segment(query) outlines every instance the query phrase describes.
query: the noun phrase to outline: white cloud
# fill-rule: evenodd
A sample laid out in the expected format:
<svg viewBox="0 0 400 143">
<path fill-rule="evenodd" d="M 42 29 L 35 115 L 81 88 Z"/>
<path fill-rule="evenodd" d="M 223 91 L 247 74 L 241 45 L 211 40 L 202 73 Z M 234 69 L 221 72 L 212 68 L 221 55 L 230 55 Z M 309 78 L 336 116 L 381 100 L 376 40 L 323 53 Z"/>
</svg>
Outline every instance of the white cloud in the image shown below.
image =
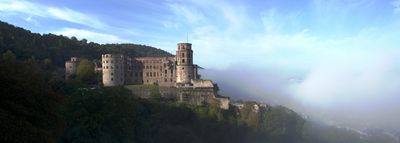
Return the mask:
<svg viewBox="0 0 400 143">
<path fill-rule="evenodd" d="M 393 2 L 391 3 L 394 8 L 393 7 L 393 12 L 397 14 L 400 13 L 400 0 L 393 0 L 395 1 L 391 1 Z"/>
<path fill-rule="evenodd" d="M 70 22 L 83 25 L 90 27 L 99 29 L 106 28 L 107 28 L 107 25 L 102 22 L 97 18 L 95 16 L 89 15 L 79 12 L 66 8 L 61 8 L 51 7 L 23 0 L 0 0 L 0 11 L 6 13 L 18 13 L 26 15 L 28 15 L 28 17 L 36 16 L 40 17 L 56 19 Z"/>
<path fill-rule="evenodd" d="M 183 22 L 185 22 L 185 21 L 192 24 L 198 24 L 204 20 L 204 15 L 194 7 L 192 7 L 185 5 L 175 3 L 171 3 L 167 5 L 171 8 L 170 9 L 174 12 L 174 14 L 178 16 L 178 18 L 184 18 L 180 20 Z"/>
<path fill-rule="evenodd" d="M 82 29 L 67 28 L 63 28 L 63 29 L 56 31 L 52 31 L 51 33 L 59 34 L 70 37 L 74 36 L 80 39 L 86 39 L 90 41 L 96 41 L 96 42 L 104 44 L 105 43 L 126 43 L 131 42 L 128 40 L 119 38 L 118 36 L 108 34 L 100 33 L 95 32 Z"/>
<path fill-rule="evenodd" d="M 32 18 L 32 16 L 27 16 L 29 17 L 25 18 L 25 21 L 32 23 L 37 26 L 41 25 L 40 24 L 36 19 Z"/>
</svg>

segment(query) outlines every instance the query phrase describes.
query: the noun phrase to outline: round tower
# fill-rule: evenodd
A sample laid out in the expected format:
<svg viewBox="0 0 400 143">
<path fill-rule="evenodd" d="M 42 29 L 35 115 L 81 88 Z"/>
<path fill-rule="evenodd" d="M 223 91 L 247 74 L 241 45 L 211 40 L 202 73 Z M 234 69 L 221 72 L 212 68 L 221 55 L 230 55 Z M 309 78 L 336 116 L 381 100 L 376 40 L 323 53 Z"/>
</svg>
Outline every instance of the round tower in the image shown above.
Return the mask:
<svg viewBox="0 0 400 143">
<path fill-rule="evenodd" d="M 125 78 L 124 71 L 124 56 L 119 54 L 103 54 L 102 57 L 102 65 L 103 71 L 102 69 L 103 75 L 103 85 L 106 86 L 113 86 L 124 85 L 125 81 L 124 76 Z"/>
<path fill-rule="evenodd" d="M 191 82 L 191 78 L 192 80 L 194 76 L 193 65 L 193 52 L 191 48 L 192 45 L 189 43 L 178 43 L 176 54 L 176 77 L 177 75 L 176 83 L 179 84 L 190 84 Z"/>
</svg>

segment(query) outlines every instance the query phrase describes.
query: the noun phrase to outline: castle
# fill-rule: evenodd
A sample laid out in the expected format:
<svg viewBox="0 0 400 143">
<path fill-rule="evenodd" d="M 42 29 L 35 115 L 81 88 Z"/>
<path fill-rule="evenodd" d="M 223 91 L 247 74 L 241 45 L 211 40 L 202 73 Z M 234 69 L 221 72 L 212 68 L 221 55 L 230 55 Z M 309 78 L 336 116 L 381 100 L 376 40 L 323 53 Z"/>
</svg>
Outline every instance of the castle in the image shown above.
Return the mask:
<svg viewBox="0 0 400 143">
<path fill-rule="evenodd" d="M 221 96 L 217 94 L 218 87 L 210 80 L 203 80 L 198 72 L 199 66 L 193 63 L 193 55 L 192 44 L 188 43 L 178 43 L 176 54 L 175 56 L 154 57 L 131 57 L 121 54 L 105 54 L 101 55 L 101 66 L 95 63 L 95 72 L 102 72 L 102 82 L 105 87 L 128 85 L 157 85 L 161 87 L 160 94 L 164 97 L 169 97 L 172 95 L 180 101 L 189 101 L 195 104 L 203 104 L 213 102 L 210 100 L 217 100 L 220 104 L 221 108 L 225 109 L 229 108 L 229 98 Z M 72 75 L 76 74 L 77 66 L 79 62 L 79 58 L 72 57 L 71 60 L 65 63 L 66 71 L 66 79 L 69 79 Z M 133 92 L 138 95 L 144 97 L 148 96 L 151 93 L 138 88 L 137 88 Z"/>
<path fill-rule="evenodd" d="M 118 54 L 103 54 L 102 56 L 103 86 L 114 86 L 130 84 L 154 84 L 165 87 L 171 87 L 192 86 L 195 81 L 200 79 L 200 75 L 198 73 L 198 66 L 193 63 L 193 52 L 190 43 L 179 43 L 176 52 L 176 56 L 158 57 L 128 57 L 124 55 Z"/>
</svg>

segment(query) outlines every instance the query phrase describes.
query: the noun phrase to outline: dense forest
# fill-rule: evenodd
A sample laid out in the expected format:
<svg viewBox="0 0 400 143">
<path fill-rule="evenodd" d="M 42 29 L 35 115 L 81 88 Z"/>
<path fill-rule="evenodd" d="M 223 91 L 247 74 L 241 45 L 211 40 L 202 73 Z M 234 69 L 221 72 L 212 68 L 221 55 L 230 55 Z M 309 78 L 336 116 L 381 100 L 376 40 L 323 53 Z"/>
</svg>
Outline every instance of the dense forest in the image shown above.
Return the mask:
<svg viewBox="0 0 400 143">
<path fill-rule="evenodd" d="M 64 80 L 63 75 L 57 70 L 64 65 L 64 61 L 71 56 L 83 57 L 89 60 L 97 59 L 101 53 L 112 52 L 121 52 L 134 56 L 147 56 L 172 55 L 164 51 L 148 46 L 129 44 L 113 44 L 103 45 L 67 37 L 50 34 L 38 34 L 1 22 L 0 29 L 0 142 L 15 143 L 30 143 L 34 142 L 47 143 L 67 143 L 74 142 L 93 143 L 102 142 L 129 143 L 133 142 L 142 143 L 278 143 L 374 143 L 395 142 L 383 137 L 378 140 L 366 137 L 362 138 L 356 132 L 316 123 L 306 120 L 293 111 L 283 106 L 268 107 L 265 111 L 255 112 L 251 109 L 253 102 L 244 102 L 245 106 L 240 110 L 233 107 L 228 110 L 222 110 L 215 104 L 200 106 L 189 105 L 159 98 L 155 94 L 154 98 L 146 99 L 139 99 L 124 87 L 115 87 L 109 88 L 98 86 L 94 87 L 96 76 L 89 70 L 79 71 L 79 64 L 77 77 L 71 80 Z"/>
<path fill-rule="evenodd" d="M 84 39 L 79 40 L 74 37 L 69 38 L 65 36 L 60 35 L 31 33 L 31 32 L 22 28 L 16 27 L 7 23 L 0 21 L 0 53 L 3 53 L 9 50 L 13 52 L 17 57 L 19 59 L 28 59 L 33 57 L 37 59 L 48 59 L 52 61 L 56 66 L 63 67 L 66 60 L 73 56 L 79 57 L 86 58 L 90 60 L 96 59 L 100 59 L 101 54 L 108 53 L 122 53 L 126 55 L 139 57 L 146 56 L 171 56 L 171 54 L 165 51 L 149 46 L 133 44 L 98 44 L 93 42 L 89 42 Z"/>
</svg>

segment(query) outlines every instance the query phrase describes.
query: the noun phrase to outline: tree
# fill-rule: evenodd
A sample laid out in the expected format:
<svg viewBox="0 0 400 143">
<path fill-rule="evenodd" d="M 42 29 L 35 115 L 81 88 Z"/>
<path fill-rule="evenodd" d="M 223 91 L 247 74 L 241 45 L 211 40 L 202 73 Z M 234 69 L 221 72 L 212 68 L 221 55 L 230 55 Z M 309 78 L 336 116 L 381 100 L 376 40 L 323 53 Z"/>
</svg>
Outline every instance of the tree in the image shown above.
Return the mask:
<svg viewBox="0 0 400 143">
<path fill-rule="evenodd" d="M 67 100 L 64 113 L 68 125 L 64 133 L 64 136 L 61 141 L 67 143 L 76 142 L 111 143 L 109 142 L 122 143 L 127 143 L 134 142 L 135 125 L 137 124 L 137 103 L 130 91 L 121 87 L 115 87 L 111 88 L 104 88 L 93 90 L 82 90 L 71 95 Z"/>
<path fill-rule="evenodd" d="M 94 63 L 86 59 L 82 59 L 79 63 L 77 69 L 77 77 L 80 81 L 81 80 L 86 83 L 94 83 L 96 82 L 96 78 L 94 69 L 95 67 Z"/>
<path fill-rule="evenodd" d="M 52 91 L 39 73 L 31 67 L 32 65 L 15 61 L 0 61 L 0 81 L 3 81 L 0 85 L 0 142 L 6 142 L 10 143 L 17 142 L 25 143 L 30 142 L 53 143 L 57 141 L 60 136 L 63 129 L 63 121 L 59 109 L 63 102 L 63 98 Z"/>
<path fill-rule="evenodd" d="M 304 124 L 305 123 L 304 119 L 295 112 L 285 107 L 282 106 L 272 107 L 271 111 L 265 113 L 264 116 L 264 130 L 266 130 L 269 134 L 273 142 L 282 142 L 293 143 L 297 141 L 298 142 L 301 138 L 302 133 Z"/>
<path fill-rule="evenodd" d="M 6 61 L 15 61 L 16 60 L 16 56 L 12 51 L 8 50 L 6 52 L 2 54 L 2 59 Z"/>
</svg>

